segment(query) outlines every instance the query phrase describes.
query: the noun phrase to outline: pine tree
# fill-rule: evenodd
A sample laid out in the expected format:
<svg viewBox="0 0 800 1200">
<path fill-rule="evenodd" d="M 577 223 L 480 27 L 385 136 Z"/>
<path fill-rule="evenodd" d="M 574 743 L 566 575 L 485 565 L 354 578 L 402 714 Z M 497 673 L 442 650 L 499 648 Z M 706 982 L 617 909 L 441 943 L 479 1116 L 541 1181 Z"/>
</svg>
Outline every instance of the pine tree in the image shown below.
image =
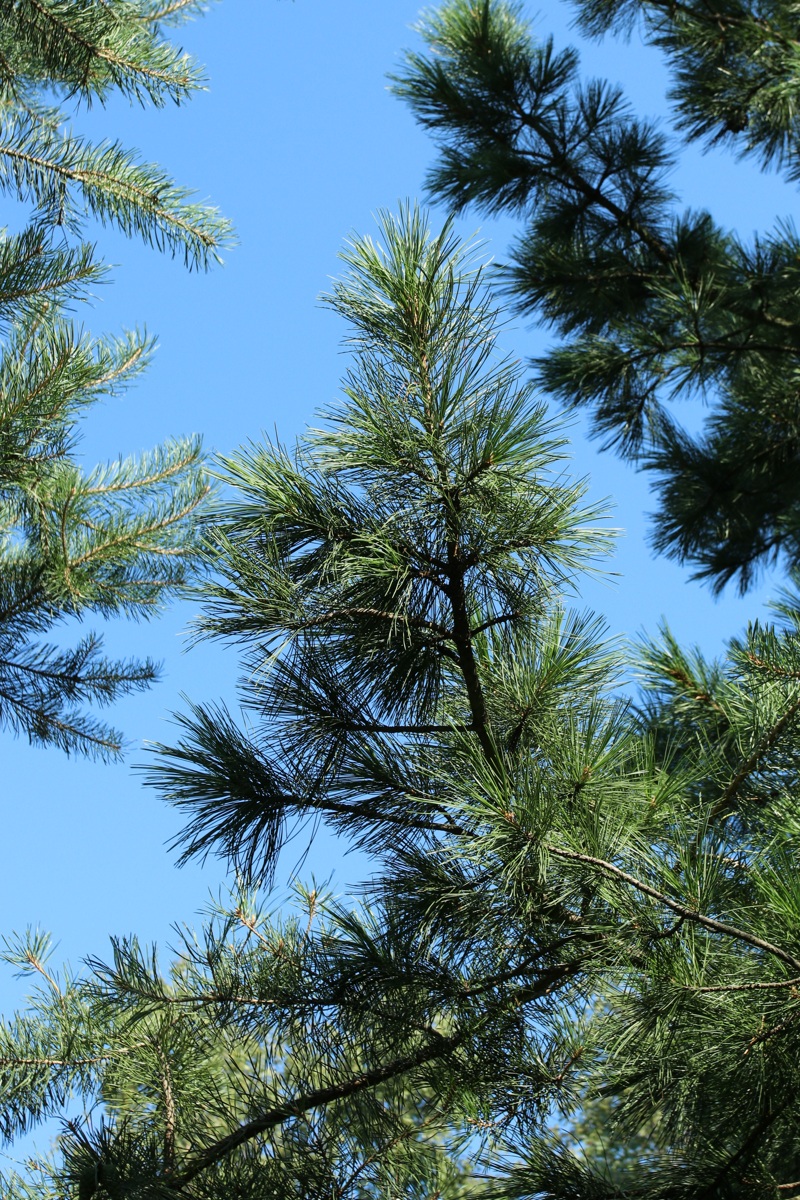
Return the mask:
<svg viewBox="0 0 800 1200">
<path fill-rule="evenodd" d="M 158 673 L 152 660 L 109 661 L 103 654 L 100 636 L 89 634 L 71 648 L 43 639 L 65 619 L 86 616 L 149 618 L 180 587 L 198 558 L 193 514 L 208 490 L 197 437 L 170 441 L 150 453 L 85 471 L 78 459 L 79 418 L 92 402 L 123 389 L 145 367 L 153 342 L 144 332 L 95 339 L 67 316 L 75 300 L 85 299 L 105 271 L 92 246 L 80 238 L 88 217 L 111 224 L 185 260 L 188 267 L 206 267 L 230 237 L 229 225 L 213 210 L 198 204 L 158 166 L 141 162 L 119 143 L 94 144 L 70 129 L 72 114 L 117 92 L 141 103 L 183 102 L 203 81 L 195 64 L 162 36 L 162 26 L 201 10 L 196 0 L 159 4 L 149 0 L 74 3 L 63 0 L 4 0 L 0 5 L 0 191 L 27 208 L 30 221 L 20 233 L 3 232 L 0 248 L 0 723 L 35 742 L 107 757 L 120 753 L 120 735 L 84 707 L 87 702 L 104 705 L 130 690 L 148 686 Z"/>
<path fill-rule="evenodd" d="M 195 932 L 184 930 L 169 968 L 132 939 L 115 942 L 111 962 L 90 961 L 81 976 L 57 977 L 36 934 L 7 947 L 6 959 L 38 980 L 30 1009 L 0 1030 L 4 1133 L 10 1140 L 46 1115 L 66 1118 L 55 1155 L 2 1184 L 9 1198 L 31 1197 L 358 1200 L 374 1197 L 616 1200 L 743 1196 L 777 1200 L 800 1187 L 800 873 L 796 803 L 800 717 L 800 601 L 787 596 L 772 627 L 753 626 L 717 665 L 680 650 L 668 632 L 639 653 L 640 704 L 621 699 L 625 657 L 591 616 L 570 611 L 564 602 L 609 541 L 563 469 L 563 438 L 547 421 L 518 365 L 498 355 L 494 312 L 480 272 L 447 230 L 433 237 L 415 211 L 382 221 L 382 243 L 354 239 L 328 303 L 350 323 L 353 358 L 340 401 L 296 447 L 251 444 L 222 463 L 230 493 L 208 522 L 209 551 L 219 574 L 201 585 L 207 599 L 199 632 L 242 649 L 241 715 L 209 703 L 182 715 L 180 741 L 161 748 L 150 781 L 185 814 L 184 856 L 219 854 L 240 871 L 241 887 Z M 323 821 L 372 856 L 373 873 L 353 900 L 300 889 L 294 911 L 275 915 L 254 893 L 299 825 Z"/>
<path fill-rule="evenodd" d="M 796 232 L 785 223 L 747 243 L 704 211 L 681 211 L 669 181 L 678 149 L 652 123 L 634 114 L 619 90 L 601 81 L 582 82 L 577 54 L 534 39 L 517 3 L 506 0 L 449 0 L 419 25 L 428 52 L 410 55 L 393 85 L 437 142 L 438 158 L 428 177 L 429 193 L 458 212 L 470 206 L 487 213 L 510 212 L 523 223 L 501 278 L 518 312 L 535 315 L 559 334 L 559 343 L 535 362 L 539 383 L 566 406 L 587 408 L 593 433 L 623 456 L 653 472 L 659 505 L 652 526 L 656 549 L 691 565 L 717 590 L 733 579 L 745 591 L 761 568 L 780 557 L 791 570 L 800 564 L 800 531 L 797 302 L 800 250 Z M 790 3 L 708 0 L 577 0 L 578 24 L 591 37 L 638 28 L 646 40 L 662 48 L 673 73 L 672 99 L 678 127 L 689 141 L 724 145 L 797 179 L 800 148 L 796 14 Z M 712 402 L 699 436 L 682 429 L 676 402 L 700 398 Z"/>
</svg>

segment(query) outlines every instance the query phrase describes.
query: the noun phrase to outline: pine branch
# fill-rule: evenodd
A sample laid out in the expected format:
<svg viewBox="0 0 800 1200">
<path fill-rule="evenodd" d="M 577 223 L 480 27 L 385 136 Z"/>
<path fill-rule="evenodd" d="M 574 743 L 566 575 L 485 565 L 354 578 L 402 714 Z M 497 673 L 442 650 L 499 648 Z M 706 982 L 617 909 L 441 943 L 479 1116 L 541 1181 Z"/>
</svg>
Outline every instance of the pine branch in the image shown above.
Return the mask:
<svg viewBox="0 0 800 1200">
<path fill-rule="evenodd" d="M 800 960 L 781 948 L 744 930 L 703 914 L 678 902 L 610 862 L 553 845 L 547 844 L 545 848 L 553 856 L 569 861 L 582 862 L 620 880 L 642 894 L 654 899 L 684 919 L 710 931 L 745 943 L 776 957 L 800 972 Z"/>
<path fill-rule="evenodd" d="M 778 741 L 800 712 L 800 696 L 795 700 L 788 704 L 783 713 L 758 740 L 752 751 L 736 770 L 722 794 L 712 806 L 710 813 L 711 819 L 715 819 L 729 810 L 743 785 L 758 768 L 767 753 Z"/>
<path fill-rule="evenodd" d="M 466 1040 L 466 1033 L 458 1033 L 447 1037 L 439 1035 L 432 1045 L 424 1045 L 415 1052 L 388 1062 L 337 1084 L 313 1089 L 269 1110 L 238 1128 L 202 1151 L 169 1181 L 170 1190 L 179 1192 L 205 1171 L 226 1157 L 236 1148 L 293 1118 L 297 1117 L 314 1108 L 334 1103 L 409 1072 L 432 1061 L 450 1054 Z"/>
<path fill-rule="evenodd" d="M 239 1127 L 200 1152 L 169 1181 L 169 1189 L 179 1192 L 205 1171 L 222 1160 L 238 1147 L 291 1120 L 314 1108 L 333 1104 L 395 1078 L 404 1076 L 433 1061 L 449 1058 L 454 1051 L 468 1043 L 469 1029 L 446 1035 L 433 1031 L 433 1042 L 422 1046 L 416 1051 L 362 1072 L 339 1083 L 313 1089 L 275 1107 Z M 512 1009 L 530 1003 L 550 993 L 554 987 L 575 972 L 576 966 L 571 964 L 544 971 L 536 983 L 514 992 L 509 1003 Z"/>
</svg>

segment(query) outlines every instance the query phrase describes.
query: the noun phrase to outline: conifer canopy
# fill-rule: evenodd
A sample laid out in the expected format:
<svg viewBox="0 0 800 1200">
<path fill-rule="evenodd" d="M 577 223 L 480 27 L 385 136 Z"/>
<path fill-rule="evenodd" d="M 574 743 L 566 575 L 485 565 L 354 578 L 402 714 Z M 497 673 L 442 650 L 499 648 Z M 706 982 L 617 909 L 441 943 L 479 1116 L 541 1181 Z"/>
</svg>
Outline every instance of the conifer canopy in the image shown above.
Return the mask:
<svg viewBox="0 0 800 1200">
<path fill-rule="evenodd" d="M 218 854 L 238 869 L 239 884 L 196 931 L 181 928 L 170 964 L 132 938 L 115 941 L 110 961 L 90 961 L 80 974 L 57 974 L 38 935 L 7 944 L 5 959 L 35 980 L 31 1008 L 0 1030 L 4 1131 L 10 1139 L 54 1113 L 66 1120 L 54 1155 L 3 1181 L 8 1197 L 243 1200 L 395 1197 L 622 1200 L 791 1194 L 799 1177 L 800 864 L 796 858 L 800 604 L 787 596 L 772 628 L 753 626 L 717 665 L 681 650 L 668 633 L 639 652 L 640 706 L 621 699 L 626 658 L 595 619 L 568 606 L 583 572 L 600 568 L 610 536 L 563 469 L 563 437 L 547 421 L 519 366 L 500 355 L 483 274 L 448 228 L 434 235 L 416 210 L 382 218 L 380 241 L 355 237 L 328 303 L 349 322 L 352 361 L 339 401 L 293 451 L 278 443 L 250 444 L 221 464 L 230 490 L 209 519 L 209 548 L 219 574 L 201 584 L 206 600 L 197 636 L 221 638 L 242 652 L 241 711 L 199 703 L 181 717 L 178 741 L 159 747 L 149 781 L 185 815 L 184 855 Z M 265 890 L 280 849 L 298 826 L 325 822 L 371 854 L 372 870 L 356 900 L 337 899 L 320 885 L 297 890 L 294 907 L 276 913 Z"/>
</svg>

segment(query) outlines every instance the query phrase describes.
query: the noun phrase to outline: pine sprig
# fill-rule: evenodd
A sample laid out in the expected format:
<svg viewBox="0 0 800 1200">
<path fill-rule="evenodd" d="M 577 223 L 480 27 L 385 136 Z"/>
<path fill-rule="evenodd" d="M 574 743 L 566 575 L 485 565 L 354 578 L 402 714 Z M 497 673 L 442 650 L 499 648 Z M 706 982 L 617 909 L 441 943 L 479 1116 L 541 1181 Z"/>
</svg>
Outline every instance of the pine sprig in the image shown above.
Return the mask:
<svg viewBox="0 0 800 1200">
<path fill-rule="evenodd" d="M 119 143 L 91 144 L 76 135 L 55 133 L 27 115 L 6 114 L 0 125 L 0 188 L 35 206 L 38 221 L 79 230 L 85 213 L 118 226 L 128 236 L 136 235 L 158 249 L 182 256 L 188 268 L 207 267 L 230 241 L 230 225 L 212 208 L 188 202 L 192 192 L 177 185 L 159 166 L 143 163 Z"/>
<path fill-rule="evenodd" d="M 22 0 L 21 4 L 7 1 L 0 6 L 0 43 L 5 61 L 26 80 L 56 87 L 64 93 L 77 94 L 87 102 L 116 90 L 131 99 L 162 105 L 169 101 L 179 103 L 203 84 L 203 78 L 195 63 L 180 50 L 155 35 L 159 19 L 157 6 L 132 0 L 110 4 L 75 4 L 65 0 Z M 187 9 L 185 4 L 173 7 L 175 16 Z"/>
</svg>

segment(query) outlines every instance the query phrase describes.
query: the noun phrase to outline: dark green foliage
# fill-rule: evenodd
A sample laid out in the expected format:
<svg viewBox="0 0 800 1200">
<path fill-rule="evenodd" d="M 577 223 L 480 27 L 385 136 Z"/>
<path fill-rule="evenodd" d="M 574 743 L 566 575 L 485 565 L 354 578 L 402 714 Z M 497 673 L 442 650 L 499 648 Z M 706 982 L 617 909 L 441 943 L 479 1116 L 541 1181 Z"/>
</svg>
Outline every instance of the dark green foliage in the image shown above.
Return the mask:
<svg viewBox="0 0 800 1200">
<path fill-rule="evenodd" d="M 185 259 L 189 267 L 207 266 L 230 235 L 229 225 L 212 210 L 196 204 L 157 167 L 145 165 L 119 145 L 93 145 L 66 127 L 75 105 L 103 102 L 114 90 L 143 103 L 182 102 L 202 83 L 195 65 L 160 35 L 160 24 L 200 10 L 195 0 L 159 5 L 148 0 L 68 3 L 63 0 L 0 2 L 0 191 L 27 206 L 32 222 L 19 234 L 0 239 L 0 723 L 38 743 L 110 757 L 120 752 L 121 735 L 85 711 L 85 703 L 106 704 L 127 691 L 148 686 L 157 674 L 151 660 L 112 662 L 103 657 L 100 637 L 89 634 L 72 650 L 41 640 L 59 621 L 92 613 L 147 618 L 175 593 L 197 561 L 194 513 L 207 491 L 197 438 L 174 440 L 147 454 L 85 472 L 77 456 L 79 418 L 99 397 L 117 394 L 145 366 L 153 343 L 143 332 L 99 339 L 82 332 L 66 314 L 105 273 L 91 245 L 73 241 L 87 216 L 97 217 Z"/>
<path fill-rule="evenodd" d="M 594 514 L 575 507 L 582 489 L 547 476 L 564 440 L 553 438 L 516 365 L 496 358 L 492 314 L 478 274 L 468 271 L 448 233 L 431 241 L 416 215 L 398 226 L 388 221 L 386 255 L 365 240 L 344 257 L 354 274 L 335 289 L 329 303 L 350 319 L 357 364 L 345 379 L 345 402 L 290 455 L 280 447 L 253 447 L 223 462 L 224 478 L 241 496 L 223 509 L 211 529 L 213 563 L 221 580 L 203 589 L 209 600 L 199 634 L 246 640 L 244 703 L 257 719 L 265 714 L 272 753 L 234 732 L 223 712 L 199 710 L 183 720 L 189 738 L 164 771 L 172 795 L 192 810 L 188 853 L 205 852 L 219 835 L 240 867 L 250 869 L 279 847 L 282 812 L 313 803 L 368 831 L 385 792 L 393 771 L 414 760 L 408 738 L 474 729 L 487 755 L 495 754 L 477 678 L 477 655 L 487 663 L 550 608 L 553 589 L 571 577 L 583 554 L 601 547 L 605 536 L 587 527 Z M 407 822 L 410 802 L 401 787 L 397 821 Z M 419 818 L 424 829 L 428 799 L 420 797 Z M 363 787 L 372 800 L 352 798 Z"/>
<path fill-rule="evenodd" d="M 655 472 L 660 505 L 655 521 L 657 549 L 695 565 L 697 574 L 718 589 L 734 578 L 744 590 L 760 568 L 782 554 L 788 565 L 797 565 L 800 526 L 795 465 L 798 450 L 797 341 L 798 241 L 793 229 L 782 226 L 747 245 L 704 212 L 678 212 L 667 181 L 676 156 L 661 133 L 631 112 L 619 92 L 600 82 L 581 82 L 576 54 L 534 41 L 517 5 L 503 0 L 451 0 L 420 25 L 430 53 L 410 55 L 394 86 L 436 140 L 440 155 L 428 178 L 429 191 L 458 211 L 472 204 L 487 212 L 511 211 L 525 222 L 503 275 L 507 291 L 521 312 L 540 315 L 563 340 L 536 364 L 540 383 L 567 406 L 587 406 L 596 436 Z M 687 136 L 726 141 L 796 174 L 798 83 L 794 12 L 790 5 L 617 3 L 578 3 L 580 21 L 595 35 L 640 19 L 648 37 L 664 48 L 676 71 L 675 98 Z M 701 397 L 714 401 L 703 432 L 695 438 L 680 428 L 674 402 Z"/>
<path fill-rule="evenodd" d="M 785 170 L 790 179 L 797 179 L 799 141 L 797 33 L 795 15 L 790 5 L 783 3 L 744 3 L 727 0 L 712 4 L 677 4 L 667 0 L 619 3 L 612 0 L 580 0 L 579 24 L 590 36 L 601 36 L 610 31 L 627 32 L 637 24 L 647 40 L 664 50 L 675 78 L 670 97 L 675 101 L 680 126 L 691 139 L 702 139 L 708 144 L 726 142 L 740 155 L 754 154 L 765 166 L 775 165 Z"/>
</svg>

